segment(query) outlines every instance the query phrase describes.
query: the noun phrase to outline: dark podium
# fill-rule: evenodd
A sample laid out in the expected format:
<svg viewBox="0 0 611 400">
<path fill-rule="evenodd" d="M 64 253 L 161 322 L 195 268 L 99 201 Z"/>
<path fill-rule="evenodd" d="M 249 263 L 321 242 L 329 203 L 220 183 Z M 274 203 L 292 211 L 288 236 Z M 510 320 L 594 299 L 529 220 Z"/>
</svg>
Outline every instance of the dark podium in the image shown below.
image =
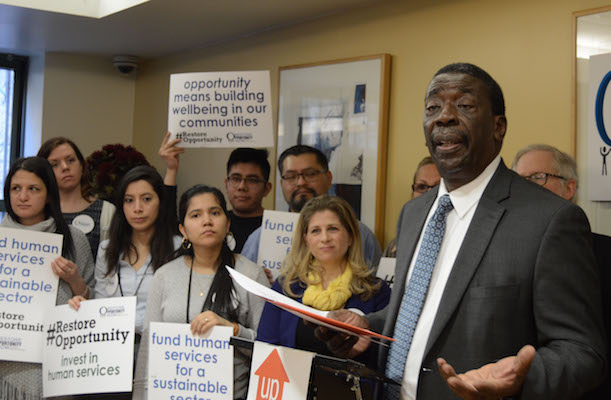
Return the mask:
<svg viewBox="0 0 611 400">
<path fill-rule="evenodd" d="M 376 385 L 385 383 L 390 384 L 398 384 L 378 372 L 367 367 L 362 363 L 352 360 L 316 354 L 313 359 L 307 400 L 362 400 L 373 399 L 373 395 Z M 252 354 L 254 341 L 235 337 L 230 338 L 230 345 Z"/>
</svg>

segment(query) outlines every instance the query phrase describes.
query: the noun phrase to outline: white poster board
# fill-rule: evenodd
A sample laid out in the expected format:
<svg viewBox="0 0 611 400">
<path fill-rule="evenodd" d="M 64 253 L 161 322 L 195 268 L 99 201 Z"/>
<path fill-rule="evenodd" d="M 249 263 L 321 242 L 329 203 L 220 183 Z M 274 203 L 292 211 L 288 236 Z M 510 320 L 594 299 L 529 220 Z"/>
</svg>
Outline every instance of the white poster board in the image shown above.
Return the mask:
<svg viewBox="0 0 611 400">
<path fill-rule="evenodd" d="M 136 297 L 119 297 L 84 301 L 77 312 L 68 305 L 57 306 L 48 316 L 45 326 L 46 336 L 43 357 L 43 397 L 95 393 L 128 392 L 132 390 Z"/>
<path fill-rule="evenodd" d="M 307 399 L 308 386 L 314 353 L 269 344 L 257 341 L 254 345 L 252 358 L 250 379 L 247 400 L 303 400 Z"/>
<path fill-rule="evenodd" d="M 180 147 L 211 147 L 215 148 L 248 147 L 274 147 L 274 132 L 272 126 L 272 111 L 270 91 L 270 71 L 234 71 L 232 72 L 207 72 L 171 74 L 170 79 L 168 122 L 168 131 L 172 133 L 172 138 L 181 138 Z"/>
<path fill-rule="evenodd" d="M 611 53 L 589 57 L 589 64 L 588 127 L 588 182 L 589 200 L 596 201 L 611 201 L 611 154 L 611 92 L 609 88 L 611 81 Z"/>
<path fill-rule="evenodd" d="M 264 210 L 263 218 L 261 228 L 261 233 L 257 260 L 259 265 L 270 270 L 275 279 L 278 277 L 284 259 L 290 250 L 292 243 L 293 235 L 296 228 L 299 217 L 299 213 L 295 213 L 280 211 Z"/>
<path fill-rule="evenodd" d="M 42 363 L 42 347 L 45 315 L 55 306 L 59 279 L 52 271 L 50 263 L 61 255 L 63 235 L 18 229 L 0 228 L 0 360 Z"/>
<path fill-rule="evenodd" d="M 396 263 L 396 258 L 382 257 L 379 264 L 377 268 L 376 276 L 381 279 L 385 281 L 392 290 L 392 288 L 394 283 Z"/>
<path fill-rule="evenodd" d="M 228 341 L 233 334 L 233 328 L 216 326 L 203 336 L 192 336 L 189 324 L 151 322 L 149 333 L 148 394 L 148 400 L 206 399 L 211 400 L 233 400 L 233 348 Z"/>
</svg>

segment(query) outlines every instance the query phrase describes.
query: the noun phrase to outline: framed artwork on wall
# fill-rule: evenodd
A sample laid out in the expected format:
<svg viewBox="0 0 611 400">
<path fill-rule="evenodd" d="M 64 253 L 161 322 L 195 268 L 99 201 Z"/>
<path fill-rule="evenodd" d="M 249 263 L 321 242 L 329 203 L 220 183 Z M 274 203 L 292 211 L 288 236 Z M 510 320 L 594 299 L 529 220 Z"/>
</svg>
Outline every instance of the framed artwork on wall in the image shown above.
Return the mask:
<svg viewBox="0 0 611 400">
<path fill-rule="evenodd" d="M 383 244 L 384 223 L 389 91 L 390 87 L 390 54 L 368 56 L 280 67 L 277 156 L 286 149 L 297 144 L 305 144 L 319 149 L 328 157 L 330 170 L 333 176 L 333 184 L 329 194 L 341 196 L 350 203 L 359 219 L 375 232 L 378 239 Z M 276 190 L 276 210 L 288 210 L 288 206 L 284 200 L 281 190 Z M 280 187 L 280 174 L 276 178 L 276 188 Z"/>
</svg>

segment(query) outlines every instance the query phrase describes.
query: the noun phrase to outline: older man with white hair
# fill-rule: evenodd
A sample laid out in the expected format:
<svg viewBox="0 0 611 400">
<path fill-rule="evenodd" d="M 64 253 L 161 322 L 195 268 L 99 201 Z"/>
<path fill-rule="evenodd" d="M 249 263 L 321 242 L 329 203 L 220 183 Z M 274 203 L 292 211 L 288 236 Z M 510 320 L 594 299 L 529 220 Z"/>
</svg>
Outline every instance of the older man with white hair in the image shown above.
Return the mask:
<svg viewBox="0 0 611 400">
<path fill-rule="evenodd" d="M 578 181 L 577 166 L 575 160 L 569 155 L 552 146 L 544 144 L 533 144 L 517 152 L 512 165 L 512 169 L 523 177 L 542 186 L 567 200 L 572 201 L 576 193 L 578 185 Z"/>
<path fill-rule="evenodd" d="M 523 177 L 547 189 L 569 201 L 574 201 L 579 179 L 578 180 L 577 166 L 574 158 L 552 146 L 544 144 L 533 144 L 519 151 L 513 160 L 512 169 Z M 608 342 L 608 359 L 611 360 L 611 342 L 609 342 L 611 330 L 611 262 L 611 237 L 593 233 L 592 238 L 593 250 L 600 268 L 604 316 Z M 611 381 L 609 375 L 600 387 L 583 398 L 585 399 L 611 399 Z"/>
</svg>

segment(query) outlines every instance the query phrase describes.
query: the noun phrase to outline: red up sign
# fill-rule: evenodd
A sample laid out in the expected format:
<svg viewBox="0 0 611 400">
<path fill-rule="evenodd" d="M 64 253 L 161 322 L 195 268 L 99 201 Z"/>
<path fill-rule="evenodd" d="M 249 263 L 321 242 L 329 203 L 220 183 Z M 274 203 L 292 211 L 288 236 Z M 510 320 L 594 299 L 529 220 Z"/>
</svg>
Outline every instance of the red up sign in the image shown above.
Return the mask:
<svg viewBox="0 0 611 400">
<path fill-rule="evenodd" d="M 259 377 L 256 398 L 258 400 L 282 400 L 282 397 L 284 389 L 284 384 L 289 381 L 288 377 L 281 360 L 277 349 L 274 349 L 267 358 L 261 365 L 255 373 Z"/>
</svg>

